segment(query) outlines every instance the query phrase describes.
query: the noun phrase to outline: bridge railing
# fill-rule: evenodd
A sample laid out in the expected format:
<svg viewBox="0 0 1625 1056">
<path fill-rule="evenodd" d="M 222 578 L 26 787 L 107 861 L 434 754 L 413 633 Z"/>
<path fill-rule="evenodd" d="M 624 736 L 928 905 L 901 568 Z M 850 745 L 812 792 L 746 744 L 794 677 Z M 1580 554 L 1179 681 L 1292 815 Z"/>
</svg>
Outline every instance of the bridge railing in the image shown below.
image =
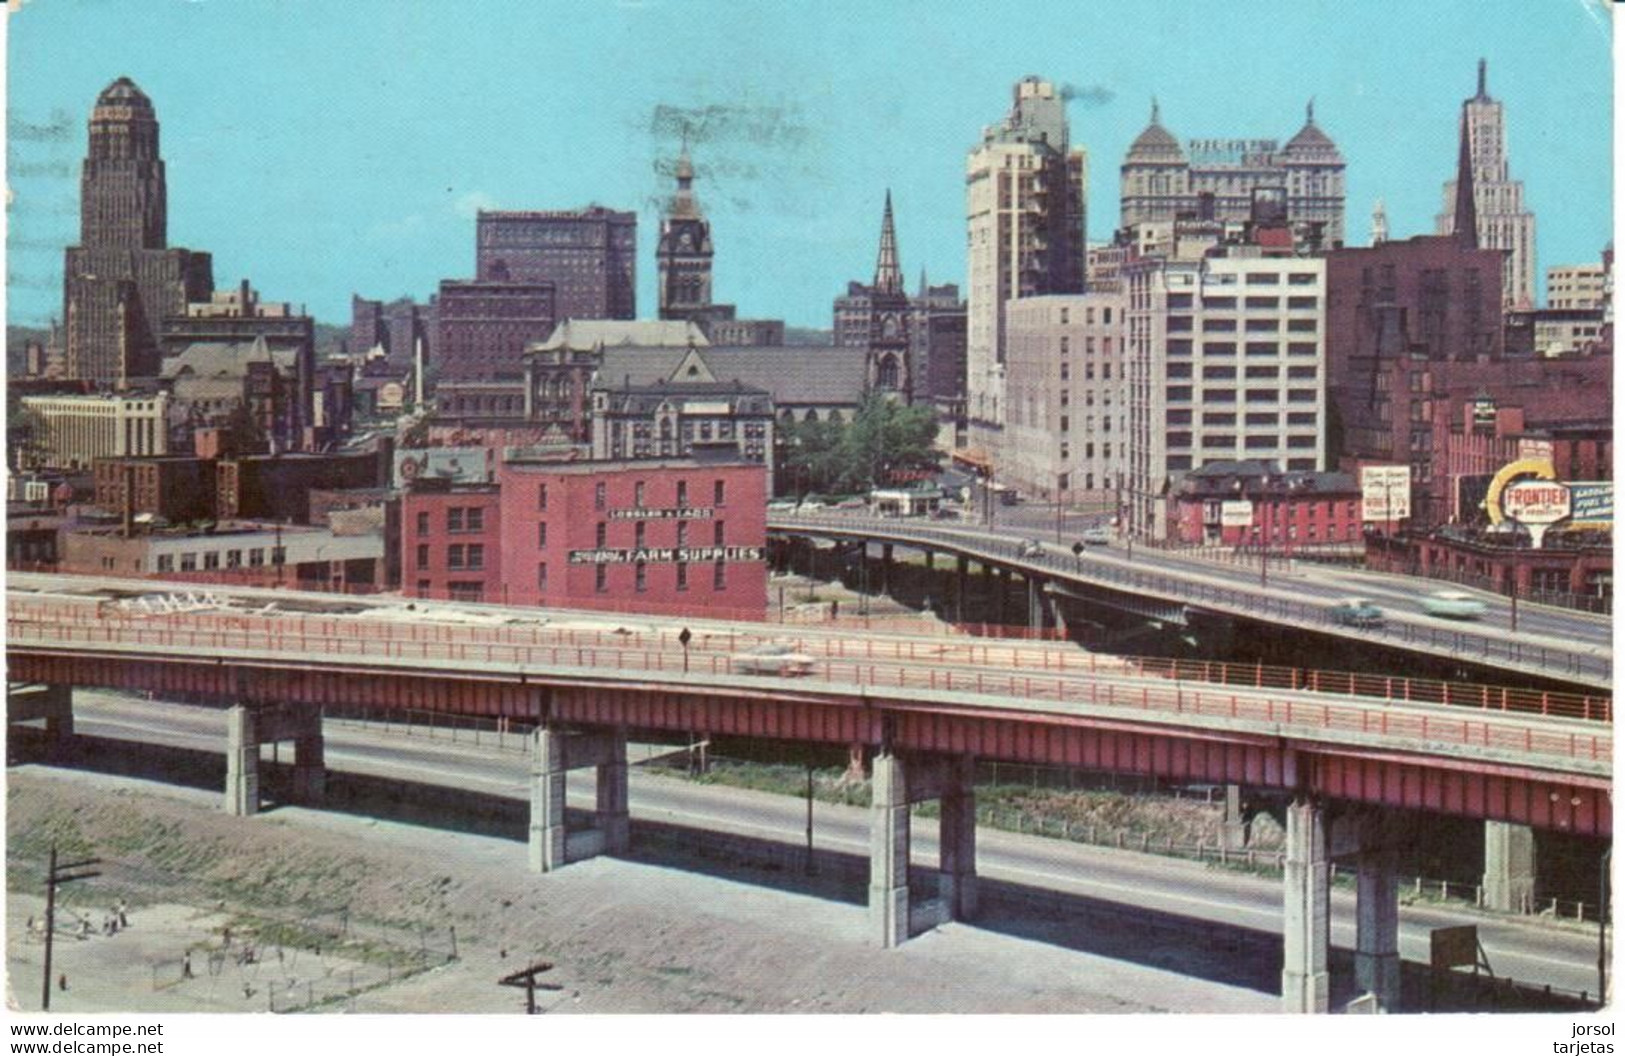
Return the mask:
<svg viewBox="0 0 1625 1056">
<path fill-rule="evenodd" d="M 1306 669 L 1264 664 L 1114 655 L 1045 647 L 1040 643 L 961 638 L 922 641 L 918 638 L 867 636 L 857 639 L 804 635 L 789 639 L 799 652 L 831 659 L 892 660 L 919 663 L 961 664 L 1095 675 L 1106 674 L 1346 696 L 1612 722 L 1611 696 L 1411 678 L 1361 672 Z M 604 629 L 548 626 L 487 626 L 438 622 L 372 622 L 293 612 L 277 612 L 275 626 L 321 637 L 527 645 L 622 647 L 652 643 L 669 647 L 677 633 L 676 625 L 651 633 L 625 628 Z M 18 595 L 11 597 L 11 612 L 36 620 L 98 626 L 118 614 L 118 609 L 59 603 Z M 176 613 L 162 617 L 167 625 L 203 630 L 268 628 L 274 625 L 250 613 L 219 609 Z M 768 629 L 753 628 L 720 634 L 701 632 L 690 640 L 693 653 L 735 652 L 787 638 Z"/>
<path fill-rule="evenodd" d="M 768 530 L 863 537 L 881 536 L 903 544 L 922 543 L 976 557 L 986 556 L 1010 565 L 1035 567 L 1054 577 L 1155 595 L 1176 603 L 1201 605 L 1317 630 L 1348 634 L 1353 630 L 1333 620 L 1324 602 L 1311 603 L 1203 581 L 1188 575 L 1087 561 L 1052 546 L 1034 546 L 1019 539 L 988 536 L 970 536 L 963 532 L 891 521 L 874 522 L 836 516 L 785 518 L 781 515 L 769 518 Z M 1563 649 L 1504 635 L 1494 635 L 1390 621 L 1376 627 L 1358 629 L 1360 637 L 1448 654 L 1466 661 L 1500 663 L 1576 676 L 1611 678 L 1611 658 L 1577 649 Z"/>
<path fill-rule="evenodd" d="M 812 662 L 801 676 L 764 673 L 760 658 L 707 654 L 695 657 L 667 649 L 596 646 L 548 646 L 474 641 L 382 640 L 347 635 L 317 635 L 294 629 L 201 630 L 180 626 L 53 624 L 20 620 L 8 612 L 8 644 L 91 649 L 98 645 L 149 646 L 189 653 L 288 653 L 304 660 L 388 659 L 551 667 L 613 678 L 635 672 L 672 676 L 681 673 L 724 679 L 748 678 L 753 686 L 770 680 L 787 689 L 824 685 L 835 692 L 908 696 L 921 691 L 974 695 L 1040 705 L 1043 715 L 1065 715 L 1069 705 L 1083 704 L 1166 721 L 1217 719 L 1228 725 L 1240 723 L 1320 738 L 1344 735 L 1368 741 L 1375 738 L 1417 746 L 1589 763 L 1612 762 L 1611 730 L 1596 731 L 1504 713 L 1443 714 L 1430 708 L 1406 709 L 1389 703 L 1337 698 L 1274 697 L 1272 691 L 1193 687 L 1183 683 L 1160 684 L 1042 672 L 963 670 L 900 663 L 826 660 Z"/>
</svg>

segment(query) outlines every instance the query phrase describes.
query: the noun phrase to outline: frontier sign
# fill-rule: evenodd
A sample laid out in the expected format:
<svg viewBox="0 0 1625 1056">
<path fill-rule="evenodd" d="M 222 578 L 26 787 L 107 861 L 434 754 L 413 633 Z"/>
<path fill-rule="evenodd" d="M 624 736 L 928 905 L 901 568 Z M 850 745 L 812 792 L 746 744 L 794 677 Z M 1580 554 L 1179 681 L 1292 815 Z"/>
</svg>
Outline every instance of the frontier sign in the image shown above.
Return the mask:
<svg viewBox="0 0 1625 1056">
<path fill-rule="evenodd" d="M 1526 527 L 1530 532 L 1532 544 L 1535 548 L 1541 548 L 1546 530 L 1553 524 L 1569 517 L 1572 510 L 1572 498 L 1569 486 L 1556 481 L 1524 479 L 1504 487 L 1501 496 L 1501 510 L 1505 517 Z"/>
</svg>

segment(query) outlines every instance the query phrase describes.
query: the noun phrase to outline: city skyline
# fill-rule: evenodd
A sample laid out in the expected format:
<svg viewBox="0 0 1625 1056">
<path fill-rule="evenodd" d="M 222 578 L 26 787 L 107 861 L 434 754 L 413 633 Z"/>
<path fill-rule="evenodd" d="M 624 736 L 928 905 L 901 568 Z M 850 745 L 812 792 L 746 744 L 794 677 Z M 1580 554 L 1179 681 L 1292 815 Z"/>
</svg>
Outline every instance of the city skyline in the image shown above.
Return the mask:
<svg viewBox="0 0 1625 1056">
<path fill-rule="evenodd" d="M 265 4 L 76 4 L 31 6 L 10 20 L 8 121 L 12 183 L 8 321 L 36 326 L 61 313 L 61 248 L 75 242 L 85 123 L 97 94 L 119 76 L 131 76 L 152 98 L 164 131 L 172 243 L 212 252 L 221 283 L 247 277 L 267 296 L 305 304 L 323 322 L 343 323 L 351 295 L 425 298 L 442 278 L 472 277 L 477 209 L 576 209 L 591 202 L 639 212 L 638 299 L 653 318 L 657 224 L 686 119 L 696 167 L 695 193 L 711 222 L 716 246 L 714 296 L 752 317 L 784 317 L 791 325 L 828 327 L 830 298 L 870 269 L 874 210 L 892 188 L 903 272 L 964 284 L 964 153 L 1007 108 L 1011 83 L 1031 72 L 1070 87 L 1073 140 L 1090 152 L 1089 240 L 1108 240 L 1117 214 L 1117 169 L 1157 97 L 1164 125 L 1178 138 L 1289 138 L 1309 101 L 1348 161 L 1348 242 L 1366 244 L 1372 205 L 1385 201 L 1391 239 L 1431 232 L 1441 182 L 1453 173 L 1460 102 L 1474 93 L 1477 59 L 1488 59 L 1490 92 L 1506 105 L 1509 150 L 1540 223 L 1537 268 L 1596 260 L 1611 235 L 1610 30 L 1600 4 L 1550 3 L 1535 17 L 1523 6 L 1431 5 L 1423 12 L 1245 4 L 1223 22 L 1175 9 L 1043 13 L 1056 31 L 1033 35 L 1022 18 L 990 18 L 908 4 L 870 13 L 852 5 L 815 17 L 740 8 L 723 24 L 663 4 L 480 6 L 459 26 L 426 16 L 427 9 L 361 3 L 305 20 Z M 560 26 L 577 42 L 603 41 L 606 49 L 556 46 L 530 56 L 530 42 L 560 42 Z M 918 38 L 912 67 L 890 57 L 900 33 Z M 1292 59 L 1265 65 L 1244 58 L 1263 51 Z M 1180 64 L 1136 58 L 1184 52 Z"/>
</svg>

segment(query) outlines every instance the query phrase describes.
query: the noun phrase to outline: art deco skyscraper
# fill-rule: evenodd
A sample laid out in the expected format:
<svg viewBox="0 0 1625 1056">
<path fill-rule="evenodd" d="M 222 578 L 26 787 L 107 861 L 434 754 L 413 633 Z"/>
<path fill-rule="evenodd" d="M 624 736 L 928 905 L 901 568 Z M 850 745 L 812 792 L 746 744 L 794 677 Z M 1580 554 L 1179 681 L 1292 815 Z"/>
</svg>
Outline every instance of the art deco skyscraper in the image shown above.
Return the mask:
<svg viewBox="0 0 1625 1056">
<path fill-rule="evenodd" d="M 985 129 L 982 142 L 970 151 L 967 159 L 968 291 L 967 358 L 967 412 L 970 444 L 996 459 L 1004 415 L 1005 303 L 1012 298 L 1083 291 L 1086 253 L 1085 226 L 1087 163 L 1085 150 L 1070 146 L 1063 94 L 1051 82 L 1030 76 L 1015 84 L 1012 110 L 1000 125 Z"/>
<path fill-rule="evenodd" d="M 1472 201 L 1476 214 L 1477 246 L 1505 251 L 1503 286 L 1504 306 L 1515 310 L 1534 306 L 1535 244 L 1535 216 L 1523 208 L 1523 184 L 1510 178 L 1505 141 L 1505 123 L 1502 103 L 1487 94 L 1485 60 L 1480 60 L 1478 70 L 1478 92 L 1463 103 L 1461 127 L 1461 149 L 1471 161 Z M 1444 184 L 1442 211 L 1437 217 L 1436 232 L 1442 235 L 1457 232 L 1458 179 Z"/>
<path fill-rule="evenodd" d="M 81 245 L 67 248 L 64 284 L 67 376 L 120 387 L 133 378 L 156 376 L 160 359 L 159 326 L 164 315 L 185 315 L 188 302 L 208 300 L 212 290 L 212 263 L 208 254 L 167 248 L 167 208 L 164 164 L 159 153 L 159 127 L 151 101 L 129 78 L 121 77 L 99 95 L 89 122 L 89 145 L 81 175 Z"/>
</svg>

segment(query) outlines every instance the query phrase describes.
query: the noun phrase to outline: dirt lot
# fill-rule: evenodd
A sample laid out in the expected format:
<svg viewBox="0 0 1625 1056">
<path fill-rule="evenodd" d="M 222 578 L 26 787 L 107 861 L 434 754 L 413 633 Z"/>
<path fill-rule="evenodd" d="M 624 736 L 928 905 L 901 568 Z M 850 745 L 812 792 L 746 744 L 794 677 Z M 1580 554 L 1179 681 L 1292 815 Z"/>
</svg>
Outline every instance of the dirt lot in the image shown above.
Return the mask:
<svg viewBox="0 0 1625 1056">
<path fill-rule="evenodd" d="M 371 1012 L 515 1012 L 523 1006 L 523 992 L 495 984 L 499 978 L 537 959 L 557 966 L 543 978 L 565 988 L 539 998 L 550 1012 L 1138 1012 L 1176 1010 L 1274 1012 L 1275 996 L 967 925 L 946 925 L 890 952 L 867 946 L 864 907 L 847 900 L 786 888 L 745 872 L 719 876 L 642 860 L 594 859 L 543 877 L 526 872 L 526 848 L 518 841 L 375 820 L 351 814 L 285 808 L 248 821 L 221 815 L 218 794 L 108 776 L 24 766 L 11 770 L 8 791 L 8 996 L 13 1008 L 38 1009 L 42 944 L 26 923 L 43 918 L 38 879 L 53 838 L 67 855 L 103 857 L 105 877 L 63 888 L 64 920 L 89 920 L 91 934 L 73 938 L 61 922 L 54 969 L 68 975 L 69 989 L 53 992 L 53 1011 L 264 1011 L 268 1008 Z M 129 898 L 130 927 L 106 936 L 101 925 L 118 898 Z M 183 978 L 182 957 L 192 950 L 193 978 Z M 456 960 L 447 959 L 455 928 Z"/>
</svg>

